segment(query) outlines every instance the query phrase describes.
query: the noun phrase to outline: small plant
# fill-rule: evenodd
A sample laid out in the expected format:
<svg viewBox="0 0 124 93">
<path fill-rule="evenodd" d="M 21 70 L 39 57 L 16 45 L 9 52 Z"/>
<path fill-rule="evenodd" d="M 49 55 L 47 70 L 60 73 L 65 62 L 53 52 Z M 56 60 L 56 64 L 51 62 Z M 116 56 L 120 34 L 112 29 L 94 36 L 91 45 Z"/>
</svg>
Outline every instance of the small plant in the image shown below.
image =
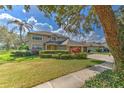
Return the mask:
<svg viewBox="0 0 124 93">
<path fill-rule="evenodd" d="M 110 70 L 109 70 L 102 72 L 102 73 L 97 75 L 93 78 L 91 78 L 91 80 L 86 81 L 83 87 L 94 88 L 124 88 L 124 71 L 118 72 L 113 72 Z"/>
</svg>

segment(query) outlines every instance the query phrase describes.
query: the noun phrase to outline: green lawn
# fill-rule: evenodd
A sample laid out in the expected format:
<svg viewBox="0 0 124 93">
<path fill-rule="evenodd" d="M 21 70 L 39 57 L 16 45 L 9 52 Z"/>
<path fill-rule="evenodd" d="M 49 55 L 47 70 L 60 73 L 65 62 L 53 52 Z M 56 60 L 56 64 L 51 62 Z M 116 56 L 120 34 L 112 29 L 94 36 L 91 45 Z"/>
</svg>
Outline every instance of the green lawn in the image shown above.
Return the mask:
<svg viewBox="0 0 124 93">
<path fill-rule="evenodd" d="M 0 64 L 8 63 L 13 62 L 17 62 L 30 61 L 37 59 L 38 60 L 39 59 L 40 61 L 40 58 L 36 57 L 36 56 L 22 57 L 15 57 L 9 56 L 12 54 L 10 52 L 4 51 L 2 52 L 0 52 Z"/>
<path fill-rule="evenodd" d="M 4 58 L 0 59 L 3 64 L 0 65 L 0 87 L 32 87 L 36 85 L 40 84 L 49 80 L 54 79 L 61 76 L 72 72 L 77 71 L 81 69 L 101 63 L 101 61 L 88 59 L 82 60 L 66 60 L 48 59 L 43 59 L 36 57 L 29 57 L 17 58 L 13 60 L 8 60 L 4 59 L 5 57 L 6 59 L 5 55 L 9 58 L 11 56 L 7 56 L 7 54 L 2 54 L 1 53 L 1 58 Z M 2 55 L 3 55 L 5 56 L 3 57 Z M 5 63 L 3 62 L 6 61 Z M 10 63 L 7 63 L 8 62 Z"/>
</svg>

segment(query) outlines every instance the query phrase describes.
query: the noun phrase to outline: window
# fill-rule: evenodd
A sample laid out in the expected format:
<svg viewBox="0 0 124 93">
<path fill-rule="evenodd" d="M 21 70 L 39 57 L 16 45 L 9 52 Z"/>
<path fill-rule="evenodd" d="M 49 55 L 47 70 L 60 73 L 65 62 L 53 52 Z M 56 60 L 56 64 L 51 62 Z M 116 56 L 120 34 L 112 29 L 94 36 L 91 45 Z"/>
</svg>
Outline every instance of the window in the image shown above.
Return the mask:
<svg viewBox="0 0 124 93">
<path fill-rule="evenodd" d="M 34 35 L 32 37 L 33 40 L 42 40 L 42 36 Z"/>
<path fill-rule="evenodd" d="M 56 41 L 56 37 L 53 37 L 50 39 Z"/>
</svg>

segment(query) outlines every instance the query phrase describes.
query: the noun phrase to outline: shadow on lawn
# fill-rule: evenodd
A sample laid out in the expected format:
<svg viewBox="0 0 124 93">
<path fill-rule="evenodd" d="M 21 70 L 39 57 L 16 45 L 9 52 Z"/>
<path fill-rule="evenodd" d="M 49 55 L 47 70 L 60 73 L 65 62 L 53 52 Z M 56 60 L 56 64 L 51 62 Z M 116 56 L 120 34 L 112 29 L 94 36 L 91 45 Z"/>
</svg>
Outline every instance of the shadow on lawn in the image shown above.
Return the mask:
<svg viewBox="0 0 124 93">
<path fill-rule="evenodd" d="M 113 63 L 109 62 L 106 62 L 102 63 L 102 64 L 91 67 L 90 70 L 97 71 L 98 72 L 102 72 L 109 69 L 112 69 Z"/>
</svg>

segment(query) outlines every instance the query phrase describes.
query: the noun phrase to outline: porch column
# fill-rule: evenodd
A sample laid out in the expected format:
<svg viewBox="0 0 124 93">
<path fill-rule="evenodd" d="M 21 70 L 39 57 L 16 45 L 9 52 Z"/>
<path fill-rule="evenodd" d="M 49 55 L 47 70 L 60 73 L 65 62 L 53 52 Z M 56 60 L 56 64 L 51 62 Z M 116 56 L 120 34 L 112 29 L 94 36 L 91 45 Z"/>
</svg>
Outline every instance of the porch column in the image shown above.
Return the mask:
<svg viewBox="0 0 124 93">
<path fill-rule="evenodd" d="M 45 50 L 47 50 L 47 44 L 45 44 Z"/>
</svg>

